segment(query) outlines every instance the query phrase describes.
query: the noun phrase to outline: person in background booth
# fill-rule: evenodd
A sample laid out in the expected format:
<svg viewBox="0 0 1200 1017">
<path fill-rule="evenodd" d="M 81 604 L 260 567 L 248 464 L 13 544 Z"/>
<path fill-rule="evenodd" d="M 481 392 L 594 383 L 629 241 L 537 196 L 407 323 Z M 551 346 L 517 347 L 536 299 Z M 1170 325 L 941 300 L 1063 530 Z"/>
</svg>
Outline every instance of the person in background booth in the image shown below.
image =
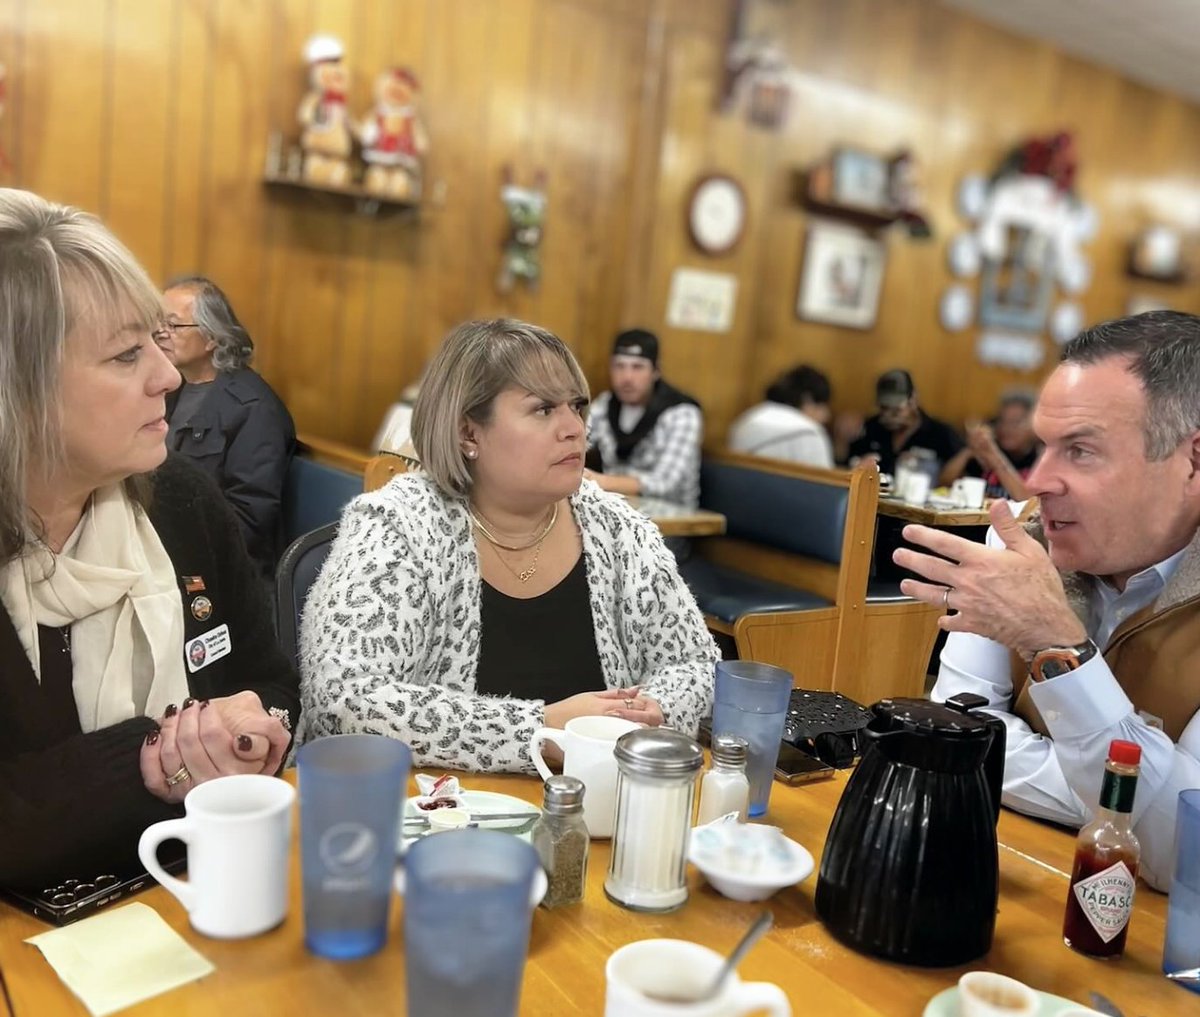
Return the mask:
<svg viewBox="0 0 1200 1017">
<path fill-rule="evenodd" d="M 877 414 L 866 421 L 863 434 L 851 443 L 849 450 L 851 468 L 865 458 L 875 461 L 883 473 L 894 474 L 898 455 L 910 449 L 926 449 L 933 453 L 941 469 L 963 449 L 963 440 L 950 425 L 927 414 L 921 409 L 912 377 L 907 370 L 897 369 L 886 372 L 878 379 L 876 389 Z"/>
<path fill-rule="evenodd" d="M 1042 391 L 1033 423 L 1046 448 L 1025 483 L 1040 502 L 1040 517 L 1026 529 L 1015 521 L 1007 501 L 994 503 L 986 546 L 926 527 L 908 526 L 903 536 L 935 554 L 899 549 L 896 560 L 923 578 L 903 582 L 904 593 L 951 611 L 939 620 L 948 635 L 932 697 L 940 701 L 961 693 L 980 694 L 1008 727 L 1002 801 L 1016 810 L 1078 828 L 1096 809 L 1108 746 L 1113 739 L 1131 740 L 1141 747 L 1141 771 L 1131 817 L 1141 846 L 1140 874 L 1150 885 L 1166 891 L 1171 879 L 1178 793 L 1200 783 L 1200 316 L 1160 310 L 1097 325 L 1070 341 Z"/>
<path fill-rule="evenodd" d="M 1037 396 L 1031 391 L 1020 389 L 1007 392 L 1002 396 L 998 414 L 992 423 L 969 425 L 967 429 L 967 447 L 960 451 L 942 470 L 942 482 L 950 483 L 962 476 L 982 477 L 987 482 L 986 495 L 992 498 L 1006 497 L 1021 502 L 1030 496 L 1025 479 L 1034 467 L 1042 447 L 1031 424 Z"/>
<path fill-rule="evenodd" d="M 353 731 L 391 735 L 410 744 L 417 765 L 484 771 L 532 771 L 528 740 L 542 726 L 558 728 L 577 716 L 614 715 L 649 725 L 665 723 L 694 734 L 711 705 L 716 646 L 653 521 L 583 478 L 588 388 L 579 365 L 560 339 L 542 328 L 511 320 L 466 322 L 449 333 L 427 370 L 414 411 L 412 435 L 423 470 L 397 476 L 379 491 L 360 496 L 346 508 L 328 558 L 306 601 L 301 624 L 302 738 Z"/>
<path fill-rule="evenodd" d="M 767 388 L 764 402 L 746 411 L 736 419 L 730 429 L 727 444 L 731 451 L 784 460 L 828 469 L 834 466 L 832 446 L 826 427 L 831 419 L 831 391 L 827 376 L 807 365 L 801 365 L 783 374 Z"/>
<path fill-rule="evenodd" d="M 602 472 L 588 471 L 587 477 L 609 492 L 661 498 L 694 509 L 698 504 L 703 417 L 699 402 L 664 381 L 658 368 L 659 340 L 653 333 L 636 328 L 617 335 L 610 363 L 611 390 L 598 396 L 588 416 L 588 445 L 594 447 Z"/>
<path fill-rule="evenodd" d="M 209 279 L 194 275 L 171 282 L 164 295 L 167 308 L 162 345 L 184 379 L 184 384 L 168 397 L 169 447 L 193 460 L 218 484 L 237 516 L 247 548 L 265 578 L 270 579 L 283 548 L 282 493 L 295 445 L 295 428 L 289 411 L 264 379 L 249 366 L 255 346 L 223 292 Z"/>
<path fill-rule="evenodd" d="M 138 871 L 136 843 L 147 824 L 181 814 L 180 804 L 195 785 L 227 773 L 276 773 L 284 758 L 298 706 L 297 678 L 274 643 L 270 612 L 230 511 L 206 477 L 185 461 L 167 460 L 165 397 L 180 381 L 176 370 L 152 338 L 163 314 L 159 294 L 126 249 L 95 218 L 19 190 L 0 189 L 0 371 L 6 394 L 0 405 L 0 830 L 0 886 L 38 888 L 69 878 Z"/>
</svg>

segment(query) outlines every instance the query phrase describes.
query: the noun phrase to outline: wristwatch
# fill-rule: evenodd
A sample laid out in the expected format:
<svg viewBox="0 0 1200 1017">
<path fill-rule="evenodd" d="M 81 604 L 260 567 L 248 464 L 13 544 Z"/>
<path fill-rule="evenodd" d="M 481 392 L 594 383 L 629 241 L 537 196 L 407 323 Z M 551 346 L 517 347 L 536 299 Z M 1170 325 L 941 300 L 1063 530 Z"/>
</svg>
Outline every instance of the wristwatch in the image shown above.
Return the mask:
<svg viewBox="0 0 1200 1017">
<path fill-rule="evenodd" d="M 1038 651 L 1033 656 L 1029 665 L 1030 676 L 1035 682 L 1057 677 L 1075 670 L 1091 659 L 1099 652 L 1095 643 L 1089 639 L 1082 643 L 1072 646 L 1051 646 Z"/>
</svg>

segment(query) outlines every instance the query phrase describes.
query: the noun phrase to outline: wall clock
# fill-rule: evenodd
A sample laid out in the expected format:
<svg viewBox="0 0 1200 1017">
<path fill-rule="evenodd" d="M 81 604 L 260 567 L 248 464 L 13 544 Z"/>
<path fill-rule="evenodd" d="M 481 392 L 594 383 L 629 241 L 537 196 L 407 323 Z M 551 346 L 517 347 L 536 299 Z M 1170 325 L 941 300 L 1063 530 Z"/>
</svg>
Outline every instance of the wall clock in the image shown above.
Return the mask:
<svg viewBox="0 0 1200 1017">
<path fill-rule="evenodd" d="M 726 254 L 734 249 L 744 233 L 747 219 L 747 199 L 742 186 L 729 175 L 714 174 L 702 178 L 693 189 L 688 206 L 688 225 L 692 241 L 701 252 L 712 256 Z"/>
</svg>

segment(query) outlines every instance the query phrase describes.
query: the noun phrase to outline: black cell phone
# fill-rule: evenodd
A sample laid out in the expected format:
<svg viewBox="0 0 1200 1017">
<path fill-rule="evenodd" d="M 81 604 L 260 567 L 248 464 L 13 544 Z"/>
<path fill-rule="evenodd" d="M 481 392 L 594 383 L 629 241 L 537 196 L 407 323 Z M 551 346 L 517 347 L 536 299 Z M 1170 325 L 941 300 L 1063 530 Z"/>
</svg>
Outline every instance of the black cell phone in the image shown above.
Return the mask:
<svg viewBox="0 0 1200 1017">
<path fill-rule="evenodd" d="M 102 873 L 90 878 L 65 878 L 59 882 L 41 889 L 28 890 L 0 887 L 0 898 L 50 924 L 61 926 L 89 917 L 103 907 L 157 885 L 156 879 L 140 867 L 123 873 Z M 179 843 L 177 853 L 165 849 L 159 859 L 165 870 L 174 874 L 186 869 L 186 853 Z"/>
<path fill-rule="evenodd" d="M 775 768 L 775 780 L 791 785 L 833 777 L 837 770 L 817 758 L 786 742 L 782 742 Z"/>
</svg>

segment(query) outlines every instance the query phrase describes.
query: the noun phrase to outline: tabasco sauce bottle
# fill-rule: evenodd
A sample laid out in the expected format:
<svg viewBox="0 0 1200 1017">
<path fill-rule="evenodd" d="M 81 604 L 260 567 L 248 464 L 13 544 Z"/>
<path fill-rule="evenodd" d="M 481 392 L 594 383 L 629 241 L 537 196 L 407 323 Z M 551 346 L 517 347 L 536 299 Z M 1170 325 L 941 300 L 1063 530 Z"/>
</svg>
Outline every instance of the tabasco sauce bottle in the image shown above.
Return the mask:
<svg viewBox="0 0 1200 1017">
<path fill-rule="evenodd" d="M 1136 743 L 1113 739 L 1110 747 L 1096 815 L 1079 833 L 1065 914 L 1063 936 L 1067 945 L 1079 952 L 1096 957 L 1118 957 L 1123 953 L 1132 909 L 1141 847 L 1131 828 L 1131 814 L 1138 776 L 1141 750 Z"/>
</svg>

